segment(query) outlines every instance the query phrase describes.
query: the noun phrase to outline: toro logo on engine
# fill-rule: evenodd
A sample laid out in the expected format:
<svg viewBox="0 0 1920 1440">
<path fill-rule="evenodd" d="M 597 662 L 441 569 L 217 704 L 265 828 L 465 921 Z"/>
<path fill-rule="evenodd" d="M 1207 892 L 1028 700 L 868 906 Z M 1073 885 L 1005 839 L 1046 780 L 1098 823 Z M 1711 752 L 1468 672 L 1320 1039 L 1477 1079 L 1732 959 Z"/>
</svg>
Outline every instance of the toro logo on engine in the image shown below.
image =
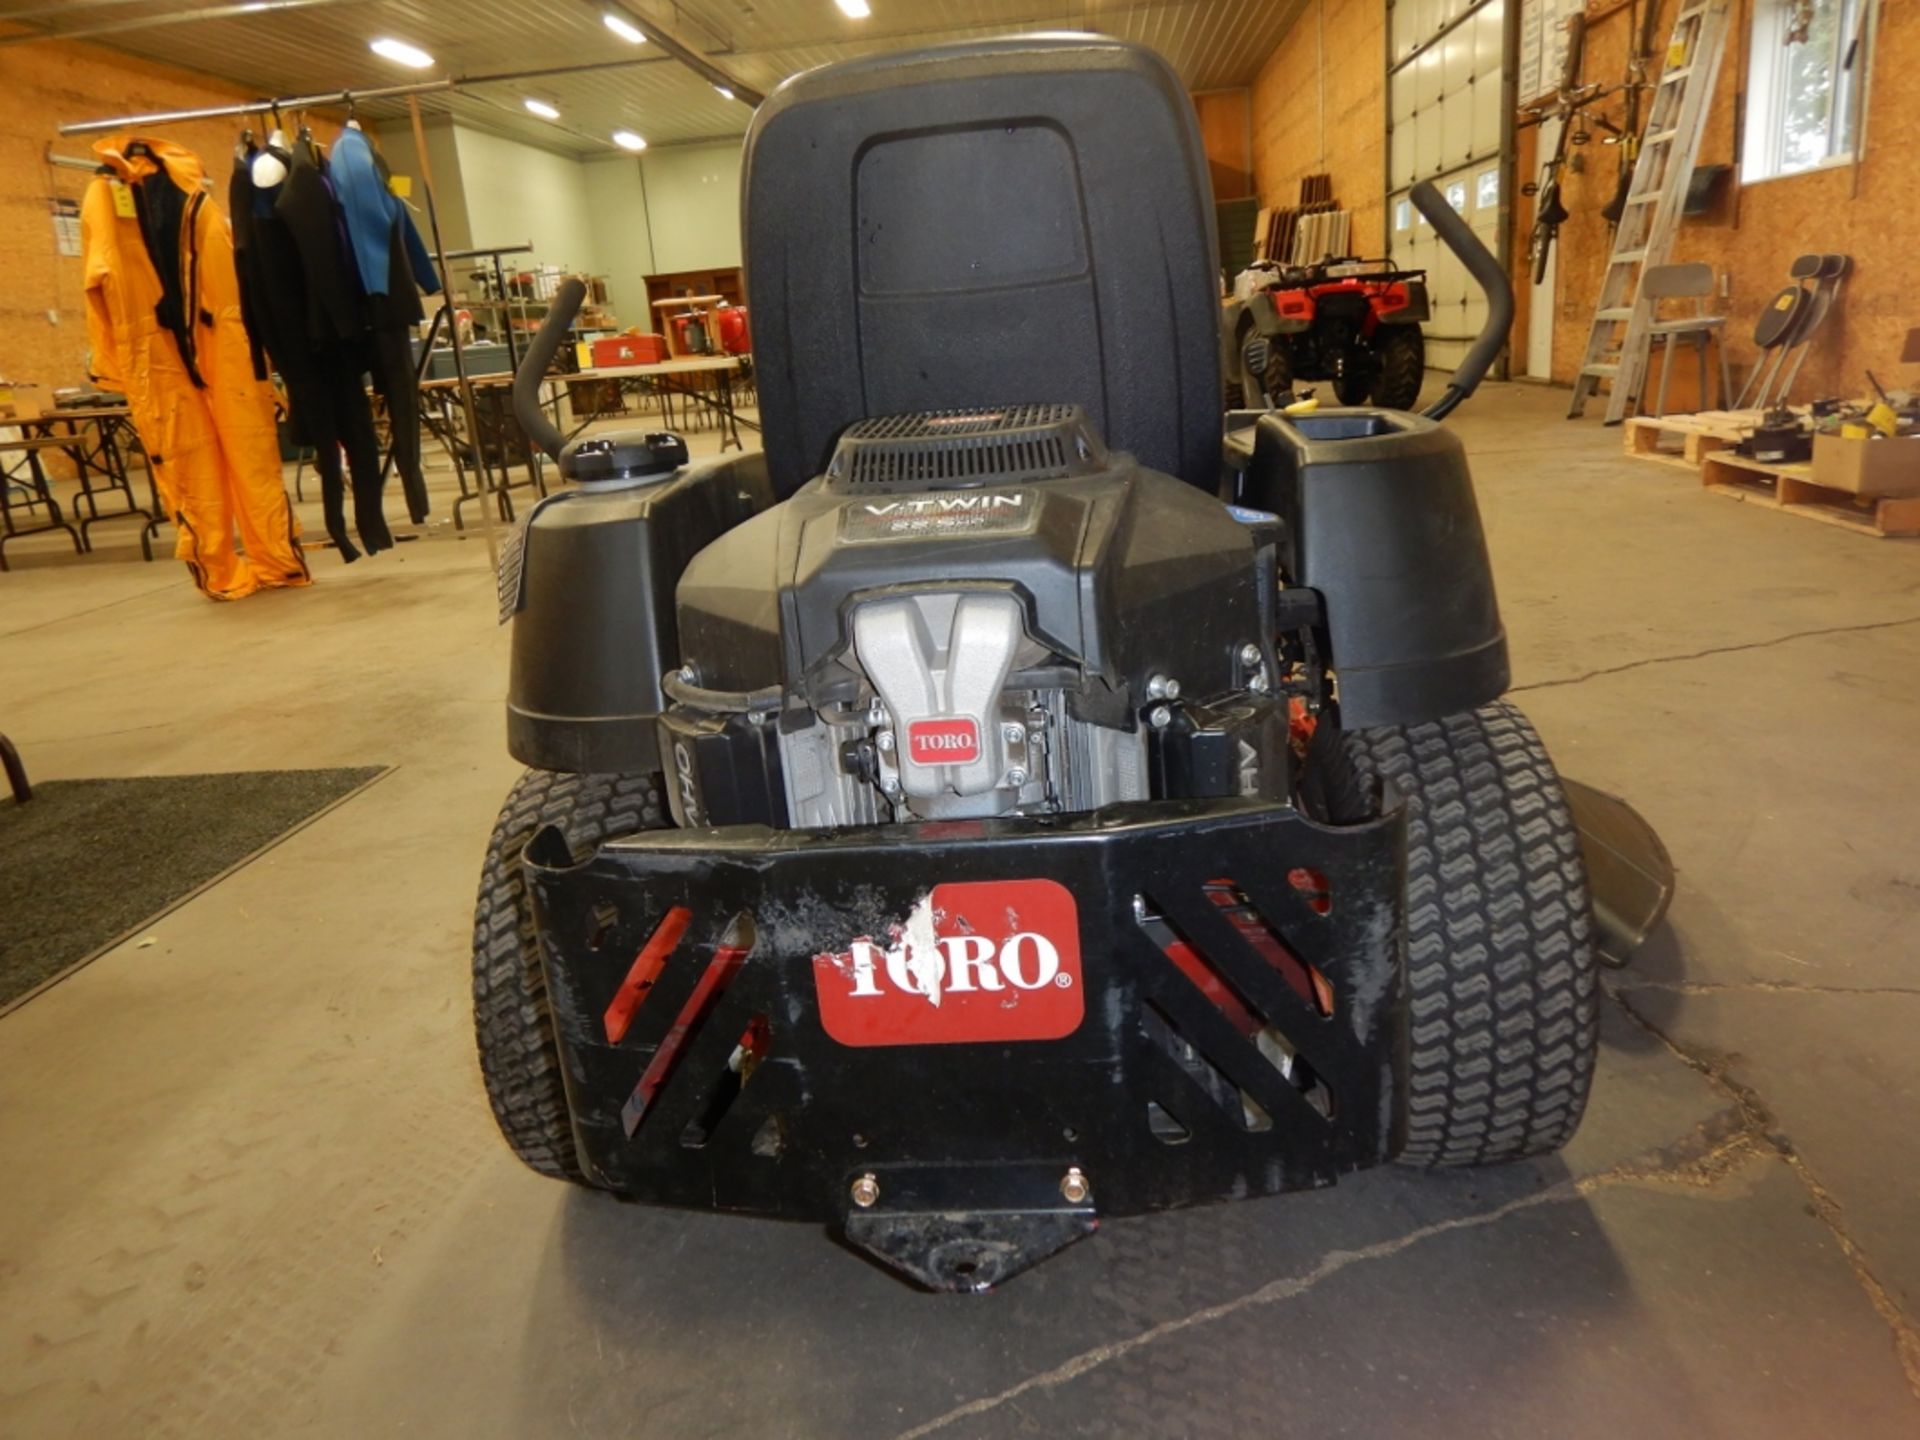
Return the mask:
<svg viewBox="0 0 1920 1440">
<path fill-rule="evenodd" d="M 980 729 L 976 720 L 966 717 L 944 717 L 910 721 L 907 727 L 908 753 L 913 763 L 923 766 L 972 763 L 980 758 Z"/>
<path fill-rule="evenodd" d="M 884 939 L 868 936 L 854 938 L 843 951 L 815 955 L 815 981 L 823 1027 L 834 1040 L 852 1047 L 1061 1039 L 1078 1028 L 1085 1014 L 1077 911 L 1071 893 L 1048 879 L 937 884 Z"/>
</svg>

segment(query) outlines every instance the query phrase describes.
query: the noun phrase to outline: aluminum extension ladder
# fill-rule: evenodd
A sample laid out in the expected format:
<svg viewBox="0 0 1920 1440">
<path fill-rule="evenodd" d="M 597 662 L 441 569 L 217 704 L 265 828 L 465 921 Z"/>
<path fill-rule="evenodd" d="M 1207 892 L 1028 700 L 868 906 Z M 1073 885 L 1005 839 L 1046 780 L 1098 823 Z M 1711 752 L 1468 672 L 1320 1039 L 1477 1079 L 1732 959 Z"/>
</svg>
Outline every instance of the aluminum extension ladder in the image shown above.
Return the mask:
<svg viewBox="0 0 1920 1440">
<path fill-rule="evenodd" d="M 1620 423 L 1630 402 L 1637 406 L 1647 367 L 1654 304 L 1641 293 L 1645 270 L 1666 263 L 1681 218 L 1727 38 L 1730 0 L 1698 0 L 1684 4 L 1677 14 L 1652 102 L 1568 413 L 1578 418 L 1603 379 L 1610 381 L 1605 423 Z"/>
</svg>

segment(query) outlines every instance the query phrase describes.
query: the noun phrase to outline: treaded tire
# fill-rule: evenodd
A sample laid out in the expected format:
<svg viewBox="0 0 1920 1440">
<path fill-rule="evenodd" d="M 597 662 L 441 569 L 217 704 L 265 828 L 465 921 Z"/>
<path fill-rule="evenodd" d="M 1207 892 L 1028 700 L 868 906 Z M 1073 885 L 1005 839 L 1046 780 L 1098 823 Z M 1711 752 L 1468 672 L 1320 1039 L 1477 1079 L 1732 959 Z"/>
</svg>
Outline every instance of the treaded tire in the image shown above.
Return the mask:
<svg viewBox="0 0 1920 1440">
<path fill-rule="evenodd" d="M 1367 403 L 1373 383 L 1370 377 L 1363 370 L 1360 374 L 1348 376 L 1333 383 L 1336 397 L 1342 406 L 1361 406 Z"/>
<path fill-rule="evenodd" d="M 1259 383 L 1264 391 L 1269 407 L 1283 403 L 1282 397 L 1291 397 L 1294 376 L 1286 337 L 1275 336 L 1269 340 L 1266 362 L 1259 375 Z"/>
<path fill-rule="evenodd" d="M 521 854 L 533 835 L 548 824 L 558 825 L 577 853 L 606 840 L 667 825 L 658 777 L 641 775 L 578 775 L 528 769 L 509 793 L 489 840 L 476 906 L 472 969 L 475 1030 L 481 1070 L 494 1115 L 505 1140 L 523 1162 L 541 1175 L 589 1184 L 576 1155 L 532 909 L 521 866 Z"/>
<path fill-rule="evenodd" d="M 1407 937 L 1410 1046 L 1404 1163 L 1423 1166 L 1488 1164 L 1554 1151 L 1572 1136 L 1584 1111 L 1596 1061 L 1599 998 L 1592 916 L 1578 836 L 1553 764 L 1529 721 L 1505 701 L 1434 722 L 1349 732 L 1347 742 L 1362 773 L 1392 782 L 1408 807 Z"/>
<path fill-rule="evenodd" d="M 1423 334 L 1418 325 L 1410 323 L 1384 327 L 1386 332 L 1377 349 L 1378 372 L 1373 389 L 1374 404 L 1382 408 L 1409 411 L 1415 409 L 1425 378 L 1425 354 Z"/>
</svg>

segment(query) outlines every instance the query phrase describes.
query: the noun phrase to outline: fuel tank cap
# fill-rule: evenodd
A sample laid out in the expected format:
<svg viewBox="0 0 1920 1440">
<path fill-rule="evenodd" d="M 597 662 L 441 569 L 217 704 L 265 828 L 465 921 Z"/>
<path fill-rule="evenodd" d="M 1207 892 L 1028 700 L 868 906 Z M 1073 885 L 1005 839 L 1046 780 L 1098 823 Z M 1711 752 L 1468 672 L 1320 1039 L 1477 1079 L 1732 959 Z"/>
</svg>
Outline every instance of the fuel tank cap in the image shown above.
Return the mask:
<svg viewBox="0 0 1920 1440">
<path fill-rule="evenodd" d="M 585 436 L 567 445 L 558 459 L 562 475 L 585 486 L 613 488 L 639 485 L 661 480 L 688 463 L 689 455 L 685 440 L 675 433 L 626 430 Z"/>
</svg>

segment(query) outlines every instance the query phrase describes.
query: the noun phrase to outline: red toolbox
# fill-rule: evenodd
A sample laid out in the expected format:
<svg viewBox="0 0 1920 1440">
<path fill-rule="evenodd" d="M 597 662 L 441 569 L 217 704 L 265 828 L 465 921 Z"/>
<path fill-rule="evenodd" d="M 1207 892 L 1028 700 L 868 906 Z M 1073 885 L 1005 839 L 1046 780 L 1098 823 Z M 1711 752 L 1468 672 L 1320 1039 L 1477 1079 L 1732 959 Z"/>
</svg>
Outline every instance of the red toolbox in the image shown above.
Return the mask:
<svg viewBox="0 0 1920 1440">
<path fill-rule="evenodd" d="M 605 368 L 660 363 L 670 358 L 666 339 L 658 334 L 626 335 L 592 341 L 592 360 L 595 368 Z"/>
</svg>

